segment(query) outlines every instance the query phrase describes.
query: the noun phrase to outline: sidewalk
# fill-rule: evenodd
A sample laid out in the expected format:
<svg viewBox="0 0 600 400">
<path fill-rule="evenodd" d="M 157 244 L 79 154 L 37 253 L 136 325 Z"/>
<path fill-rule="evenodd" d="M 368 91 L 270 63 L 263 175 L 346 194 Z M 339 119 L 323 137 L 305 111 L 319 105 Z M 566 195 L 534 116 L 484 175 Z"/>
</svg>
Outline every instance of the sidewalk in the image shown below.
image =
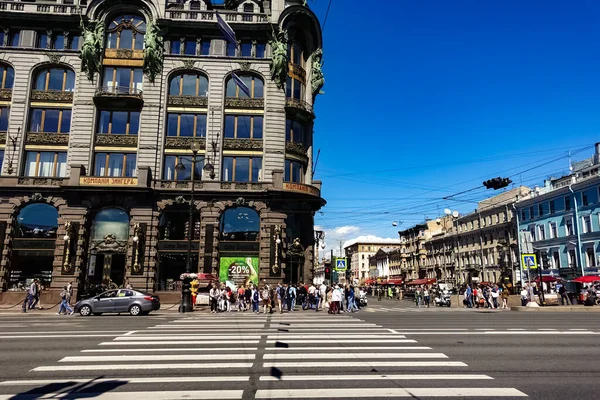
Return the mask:
<svg viewBox="0 0 600 400">
<path fill-rule="evenodd" d="M 516 306 L 510 307 L 510 311 L 525 312 L 600 312 L 600 307 L 596 306 L 573 305 L 571 306 L 550 306 L 536 307 Z"/>
</svg>

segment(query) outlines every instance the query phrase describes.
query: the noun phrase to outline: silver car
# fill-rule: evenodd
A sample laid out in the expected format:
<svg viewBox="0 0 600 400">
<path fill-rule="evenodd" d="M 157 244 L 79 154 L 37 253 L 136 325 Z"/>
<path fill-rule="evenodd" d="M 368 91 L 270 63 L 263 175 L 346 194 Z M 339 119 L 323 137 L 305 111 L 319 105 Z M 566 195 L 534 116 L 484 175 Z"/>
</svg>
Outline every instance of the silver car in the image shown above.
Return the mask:
<svg viewBox="0 0 600 400">
<path fill-rule="evenodd" d="M 160 309 L 160 302 L 158 296 L 144 293 L 129 289 L 115 289 L 104 292 L 99 295 L 86 299 L 80 301 L 75 305 L 74 312 L 78 312 L 81 316 L 98 315 L 105 313 L 128 313 L 134 316 L 145 315 L 152 311 Z"/>
</svg>

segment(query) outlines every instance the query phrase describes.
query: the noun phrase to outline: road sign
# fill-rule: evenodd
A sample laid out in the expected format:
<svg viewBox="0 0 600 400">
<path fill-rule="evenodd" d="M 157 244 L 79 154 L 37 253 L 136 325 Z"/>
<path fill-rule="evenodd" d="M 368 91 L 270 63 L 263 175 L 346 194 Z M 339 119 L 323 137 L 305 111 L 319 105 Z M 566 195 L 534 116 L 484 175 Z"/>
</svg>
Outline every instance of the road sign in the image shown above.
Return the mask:
<svg viewBox="0 0 600 400">
<path fill-rule="evenodd" d="M 346 270 L 346 259 L 344 258 L 336 258 L 335 267 L 336 270 Z"/>
<path fill-rule="evenodd" d="M 538 267 L 536 254 L 529 254 L 525 253 L 527 254 L 522 254 L 522 261 L 523 269 L 526 270 L 533 269 L 537 269 Z"/>
</svg>

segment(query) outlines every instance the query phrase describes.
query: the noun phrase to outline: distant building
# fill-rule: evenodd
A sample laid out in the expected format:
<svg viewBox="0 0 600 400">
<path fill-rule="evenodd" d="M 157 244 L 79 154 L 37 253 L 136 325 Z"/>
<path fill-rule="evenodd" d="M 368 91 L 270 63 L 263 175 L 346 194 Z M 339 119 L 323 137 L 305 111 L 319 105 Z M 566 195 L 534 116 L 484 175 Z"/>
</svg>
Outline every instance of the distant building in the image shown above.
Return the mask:
<svg viewBox="0 0 600 400">
<path fill-rule="evenodd" d="M 600 182 L 599 178 L 600 156 L 600 143 L 596 143 L 594 156 L 572 165 L 572 173 L 563 177 L 546 181 L 544 187 L 532 190 L 529 197 L 516 204 L 519 215 L 519 229 L 521 237 L 522 252 L 532 252 L 537 253 L 542 275 L 559 276 L 569 279 L 583 275 L 597 275 L 600 255 Z"/>
<path fill-rule="evenodd" d="M 353 279 L 358 279 L 360 283 L 362 283 L 369 278 L 373 278 L 370 273 L 369 258 L 375 255 L 382 247 L 393 247 L 397 248 L 398 244 L 394 245 L 388 241 L 381 242 L 381 241 L 361 241 L 350 244 L 344 248 L 345 254 L 350 260 L 351 275 Z"/>
</svg>

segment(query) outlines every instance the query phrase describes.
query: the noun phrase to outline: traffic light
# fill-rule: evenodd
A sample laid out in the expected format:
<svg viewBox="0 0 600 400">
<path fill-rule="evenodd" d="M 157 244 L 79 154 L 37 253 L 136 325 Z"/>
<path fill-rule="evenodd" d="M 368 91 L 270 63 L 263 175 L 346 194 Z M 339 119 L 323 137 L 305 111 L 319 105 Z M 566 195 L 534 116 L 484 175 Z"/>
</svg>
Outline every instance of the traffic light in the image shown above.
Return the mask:
<svg viewBox="0 0 600 400">
<path fill-rule="evenodd" d="M 483 184 L 487 189 L 493 189 L 495 190 L 506 187 L 510 184 L 512 183 L 512 179 L 506 178 L 497 177 L 492 179 L 484 181 Z"/>
<path fill-rule="evenodd" d="M 330 267 L 325 267 L 325 280 L 331 281 L 331 271 Z"/>
</svg>

